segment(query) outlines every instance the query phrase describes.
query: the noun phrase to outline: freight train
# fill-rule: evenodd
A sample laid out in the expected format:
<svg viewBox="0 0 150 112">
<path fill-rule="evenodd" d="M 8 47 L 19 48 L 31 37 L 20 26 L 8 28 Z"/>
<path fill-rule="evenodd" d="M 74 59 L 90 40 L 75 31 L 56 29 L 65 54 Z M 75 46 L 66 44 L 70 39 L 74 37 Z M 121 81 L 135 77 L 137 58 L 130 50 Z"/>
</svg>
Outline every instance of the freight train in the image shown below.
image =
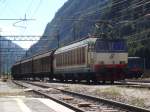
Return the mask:
<svg viewBox="0 0 150 112">
<path fill-rule="evenodd" d="M 12 66 L 12 75 L 14 79 L 23 79 L 48 78 L 51 80 L 53 79 L 61 81 L 66 81 L 71 80 L 75 82 L 76 81 L 86 80 L 88 82 L 95 81 L 93 82 L 101 81 L 106 82 L 104 81 L 109 81 L 113 82 L 116 80 L 120 80 L 125 79 L 128 59 L 127 45 L 126 40 L 120 39 L 102 39 L 94 37 L 89 37 L 76 42 L 70 44 L 63 47 L 40 54 L 34 56 L 27 59 L 21 60 Z"/>
</svg>

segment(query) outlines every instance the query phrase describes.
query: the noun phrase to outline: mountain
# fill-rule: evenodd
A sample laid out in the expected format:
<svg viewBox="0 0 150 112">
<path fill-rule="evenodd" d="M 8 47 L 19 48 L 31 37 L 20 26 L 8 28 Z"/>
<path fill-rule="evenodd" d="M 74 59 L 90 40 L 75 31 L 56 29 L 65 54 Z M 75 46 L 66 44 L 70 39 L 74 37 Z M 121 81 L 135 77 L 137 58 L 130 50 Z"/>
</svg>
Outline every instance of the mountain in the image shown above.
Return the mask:
<svg viewBox="0 0 150 112">
<path fill-rule="evenodd" d="M 58 36 L 60 45 L 61 46 L 76 39 L 82 38 L 86 36 L 87 36 L 88 33 L 92 33 L 93 32 L 94 22 L 89 22 L 87 25 L 87 21 L 78 21 L 78 19 L 85 19 L 84 15 L 82 14 L 85 14 L 85 16 L 89 13 L 93 13 L 91 12 L 97 10 L 98 7 L 102 7 L 109 4 L 108 0 L 84 0 L 84 2 L 81 0 L 68 0 L 59 10 L 52 21 L 48 23 L 45 29 L 43 36 L 38 43 L 32 46 L 28 53 L 29 56 L 33 54 L 51 49 L 58 47 Z M 96 16 L 92 16 L 86 17 L 86 20 L 100 18 L 100 15 L 98 14 L 94 15 Z"/>
<path fill-rule="evenodd" d="M 25 54 L 25 50 L 20 47 L 9 40 L 5 38 L 1 37 L 0 38 L 0 75 L 5 74 L 11 71 L 10 70 L 10 69 L 13 64 L 18 60 L 22 58 L 21 57 Z"/>
<path fill-rule="evenodd" d="M 150 57 L 150 47 L 149 49 L 150 42 L 146 40 L 149 37 L 150 33 L 150 5 L 149 0 L 114 0 L 68 0 L 58 11 L 55 15 L 54 19 L 48 23 L 46 27 L 43 35 L 37 44 L 33 45 L 29 50 L 26 56 L 30 56 L 40 52 L 44 52 L 51 49 L 57 48 L 59 46 L 60 47 L 72 41 L 77 40 L 86 36 L 90 34 L 92 34 L 96 32 L 95 28 L 95 24 L 99 24 L 101 28 L 99 32 L 106 32 L 106 30 L 108 35 L 109 33 L 109 37 L 118 38 L 124 38 L 128 40 L 129 46 L 129 55 L 132 56 L 140 56 L 146 59 L 146 66 L 150 68 Z M 111 30 L 107 30 L 106 26 L 107 27 Z"/>
</svg>

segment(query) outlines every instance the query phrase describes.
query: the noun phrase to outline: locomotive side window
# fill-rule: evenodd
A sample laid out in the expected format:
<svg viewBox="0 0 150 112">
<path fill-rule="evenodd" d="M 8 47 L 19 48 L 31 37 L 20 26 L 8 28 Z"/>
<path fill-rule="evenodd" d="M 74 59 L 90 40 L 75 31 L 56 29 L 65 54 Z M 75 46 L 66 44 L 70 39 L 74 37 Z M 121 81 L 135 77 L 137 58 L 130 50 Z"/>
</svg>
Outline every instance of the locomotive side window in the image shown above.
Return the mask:
<svg viewBox="0 0 150 112">
<path fill-rule="evenodd" d="M 64 53 L 64 57 L 63 62 L 64 60 L 64 65 L 63 66 L 67 65 L 66 64 L 66 60 L 67 62 L 66 57 L 66 53 Z"/>
<path fill-rule="evenodd" d="M 66 58 L 66 53 L 64 53 L 64 57 L 63 62 L 64 60 L 64 65 L 62 66 L 65 66 L 67 61 Z"/>
<path fill-rule="evenodd" d="M 97 40 L 95 46 L 95 48 L 96 52 L 107 51 L 109 50 L 108 42 L 100 40 Z"/>
<path fill-rule="evenodd" d="M 63 64 L 63 54 L 61 52 L 61 67 Z"/>
<path fill-rule="evenodd" d="M 61 54 L 59 54 L 59 65 L 60 67 L 62 62 L 61 59 Z"/>
<path fill-rule="evenodd" d="M 68 66 L 68 52 L 64 53 L 66 54 L 66 66 Z"/>
<path fill-rule="evenodd" d="M 75 50 L 73 50 L 73 58 L 72 56 L 73 60 L 73 66 L 75 63 Z"/>
<path fill-rule="evenodd" d="M 62 53 L 62 66 L 64 66 L 64 53 Z"/>
<path fill-rule="evenodd" d="M 85 62 L 85 47 L 82 47 L 82 64 L 86 63 Z"/>
<path fill-rule="evenodd" d="M 78 62 L 77 64 L 78 56 L 77 58 L 78 55 L 77 54 L 78 50 L 76 48 L 75 51 L 75 63 L 77 66 Z"/>
<path fill-rule="evenodd" d="M 77 64 L 80 64 L 79 59 L 79 48 L 77 48 Z"/>
<path fill-rule="evenodd" d="M 56 57 L 56 66 L 59 66 L 59 60 L 58 55 L 54 56 Z"/>
<path fill-rule="evenodd" d="M 65 54 L 63 52 L 63 61 L 62 59 L 63 63 L 62 66 L 66 65 L 65 64 Z"/>
<path fill-rule="evenodd" d="M 60 57 L 61 59 L 61 54 L 58 54 L 58 66 L 61 66 L 61 60 Z"/>
<path fill-rule="evenodd" d="M 79 64 L 81 64 L 81 48 L 79 48 Z"/>
<path fill-rule="evenodd" d="M 60 61 L 60 57 L 61 59 L 60 54 L 58 54 L 58 66 L 60 66 L 60 62 L 61 60 Z"/>
<path fill-rule="evenodd" d="M 70 65 L 70 50 L 68 53 L 68 65 Z"/>
<path fill-rule="evenodd" d="M 65 64 L 67 67 L 68 63 L 68 52 L 66 52 L 65 55 L 66 64 Z"/>
<path fill-rule="evenodd" d="M 65 66 L 68 66 L 68 52 L 69 51 L 65 52 L 65 59 L 66 63 Z"/>
<path fill-rule="evenodd" d="M 56 59 L 56 66 L 59 66 L 59 59 L 58 55 L 55 55 Z"/>
<path fill-rule="evenodd" d="M 63 54 L 61 52 L 60 56 L 61 54 L 61 61 L 60 59 L 61 65 L 60 66 L 64 65 L 63 64 Z"/>
<path fill-rule="evenodd" d="M 73 66 L 75 62 L 75 50 L 73 50 L 73 57 L 72 55 L 73 61 Z"/>
<path fill-rule="evenodd" d="M 70 52 L 70 65 L 72 65 L 72 49 Z"/>
<path fill-rule="evenodd" d="M 70 54 L 70 51 L 68 51 L 66 52 L 67 56 L 67 67 L 69 65 L 70 61 L 70 56 L 69 58 Z"/>
<path fill-rule="evenodd" d="M 60 54 L 57 54 L 56 57 L 56 66 L 60 66 Z"/>
</svg>

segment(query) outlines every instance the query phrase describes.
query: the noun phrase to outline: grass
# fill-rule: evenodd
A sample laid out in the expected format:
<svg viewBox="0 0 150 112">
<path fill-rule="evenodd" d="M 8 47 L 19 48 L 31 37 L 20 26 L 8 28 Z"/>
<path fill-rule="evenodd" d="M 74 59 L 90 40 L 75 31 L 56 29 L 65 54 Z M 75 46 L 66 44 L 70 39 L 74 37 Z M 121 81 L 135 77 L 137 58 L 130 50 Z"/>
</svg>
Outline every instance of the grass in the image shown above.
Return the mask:
<svg viewBox="0 0 150 112">
<path fill-rule="evenodd" d="M 145 104 L 144 101 L 145 103 L 144 99 L 138 98 L 133 98 L 132 100 L 131 98 L 130 104 L 133 105 L 137 106 L 138 107 L 145 107 Z"/>
<path fill-rule="evenodd" d="M 118 89 L 114 87 L 110 87 L 110 88 L 101 89 L 97 89 L 93 92 L 97 95 L 103 94 L 106 95 L 110 95 L 114 97 L 121 96 L 121 94 Z"/>
</svg>

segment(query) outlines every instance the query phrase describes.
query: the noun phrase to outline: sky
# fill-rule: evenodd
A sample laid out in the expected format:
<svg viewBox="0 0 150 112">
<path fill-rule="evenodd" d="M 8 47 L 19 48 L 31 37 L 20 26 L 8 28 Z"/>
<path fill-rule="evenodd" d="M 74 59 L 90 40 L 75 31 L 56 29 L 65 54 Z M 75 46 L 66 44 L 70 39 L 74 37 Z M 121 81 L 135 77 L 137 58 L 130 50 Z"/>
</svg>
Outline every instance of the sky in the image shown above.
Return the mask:
<svg viewBox="0 0 150 112">
<path fill-rule="evenodd" d="M 50 22 L 53 18 L 55 14 L 58 10 L 67 0 L 0 0 L 0 19 L 24 19 L 25 17 L 28 19 L 36 19 L 31 21 L 27 21 L 19 22 L 18 20 L 16 21 L 4 21 L 0 20 L 0 35 L 4 36 L 9 35 L 42 35 L 48 22 Z M 19 42 L 17 41 L 13 43 L 16 43 L 23 48 L 28 49 L 31 45 L 35 43 L 37 41 L 31 42 L 33 41 L 25 41 Z M 20 37 L 18 38 L 22 38 L 24 37 Z M 20 23 L 15 23 L 18 22 Z"/>
</svg>

